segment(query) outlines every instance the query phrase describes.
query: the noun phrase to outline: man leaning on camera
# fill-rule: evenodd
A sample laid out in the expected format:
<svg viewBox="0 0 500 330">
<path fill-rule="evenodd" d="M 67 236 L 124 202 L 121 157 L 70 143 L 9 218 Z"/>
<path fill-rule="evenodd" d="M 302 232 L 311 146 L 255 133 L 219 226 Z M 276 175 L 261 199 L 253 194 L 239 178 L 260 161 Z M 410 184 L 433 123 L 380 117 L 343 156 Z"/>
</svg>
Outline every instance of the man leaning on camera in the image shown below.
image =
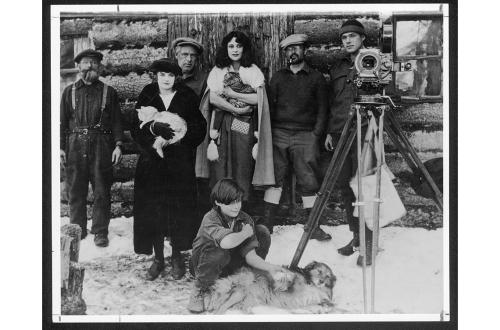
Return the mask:
<svg viewBox="0 0 500 330">
<path fill-rule="evenodd" d="M 360 22 L 354 19 L 350 19 L 343 23 L 340 30 L 341 39 L 344 48 L 341 52 L 336 62 L 332 67 L 330 71 L 331 84 L 330 89 L 330 107 L 325 148 L 329 151 L 333 151 L 336 147 L 341 135 L 342 130 L 347 120 L 349 111 L 357 92 L 356 87 L 353 82 L 356 72 L 354 65 L 354 61 L 360 50 L 364 47 L 363 43 L 366 36 L 364 27 Z M 345 246 L 337 250 L 341 255 L 348 256 L 353 254 L 358 248 L 360 244 L 359 229 L 359 219 L 353 216 L 354 207 L 352 204 L 356 199 L 354 193 L 348 184 L 350 180 L 355 174 L 357 167 L 357 161 L 356 144 L 353 144 L 340 172 L 337 182 L 337 186 L 340 190 L 350 231 L 353 232 L 353 239 Z M 371 252 L 372 232 L 366 227 L 366 253 L 367 257 L 366 264 L 371 265 Z M 362 264 L 362 257 L 359 255 L 357 263 L 360 267 Z"/>
</svg>

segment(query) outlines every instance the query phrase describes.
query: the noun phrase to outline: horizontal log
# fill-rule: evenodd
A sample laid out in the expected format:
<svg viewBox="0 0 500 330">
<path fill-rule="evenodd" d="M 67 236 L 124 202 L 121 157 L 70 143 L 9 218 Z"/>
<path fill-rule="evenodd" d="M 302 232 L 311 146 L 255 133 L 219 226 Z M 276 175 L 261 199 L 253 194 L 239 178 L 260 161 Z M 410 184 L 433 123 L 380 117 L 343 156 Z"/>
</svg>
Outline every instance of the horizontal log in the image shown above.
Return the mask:
<svg viewBox="0 0 500 330">
<path fill-rule="evenodd" d="M 92 12 L 65 12 L 60 14 L 61 18 L 65 19 L 84 18 L 92 18 L 96 22 L 111 22 L 119 20 L 120 21 L 141 21 L 145 19 L 152 20 L 157 20 L 162 18 L 166 18 L 171 15 L 148 12 L 143 12 L 139 13 L 135 12 L 104 12 L 100 13 Z"/>
<path fill-rule="evenodd" d="M 111 189 L 111 201 L 114 202 L 124 203 L 129 203 L 133 202 L 134 198 L 133 199 L 134 193 L 133 194 L 134 185 L 132 180 L 127 182 L 113 182 Z M 60 183 L 61 195 L 61 202 L 68 202 L 66 190 L 66 186 L 64 183 Z M 92 203 L 94 199 L 93 192 L 89 183 L 89 190 L 87 198 L 87 203 Z"/>
<path fill-rule="evenodd" d="M 294 32 L 308 35 L 310 44 L 327 44 L 333 46 L 341 46 L 342 42 L 340 36 L 340 31 L 341 25 L 348 19 L 344 17 L 345 18 L 336 18 L 332 19 L 328 18 L 314 19 L 296 19 L 294 23 Z M 369 17 L 357 17 L 358 20 L 365 26 L 366 38 L 364 42 L 365 46 L 370 47 L 378 47 L 380 41 L 382 24 L 380 19 Z"/>
<path fill-rule="evenodd" d="M 113 173 L 113 177 L 114 181 L 123 182 L 133 180 L 135 174 L 135 170 L 137 162 L 139 155 L 137 154 L 128 154 L 123 156 L 122 160 L 119 165 L 114 166 Z"/>
<path fill-rule="evenodd" d="M 146 71 L 155 60 L 162 58 L 168 57 L 168 47 L 158 48 L 144 46 L 143 48 L 135 49 L 109 50 L 102 50 L 103 58 L 102 62 L 103 66 L 103 75 L 125 75 L 131 72 L 135 72 L 140 74 Z"/>
<path fill-rule="evenodd" d="M 87 36 L 89 31 L 92 29 L 93 19 L 91 18 L 77 18 L 73 19 L 62 19 L 60 25 L 60 33 L 61 37 Z"/>
<path fill-rule="evenodd" d="M 431 151 L 439 152 L 443 151 L 443 131 L 426 132 L 428 131 L 416 131 L 410 132 L 404 131 L 403 133 L 408 139 L 410 143 L 417 152 L 433 152 Z M 397 149 L 388 136 L 384 133 L 384 143 L 386 146 L 386 152 L 397 151 Z"/>
<path fill-rule="evenodd" d="M 89 37 L 92 39 L 96 49 L 121 49 L 125 47 L 139 47 L 148 46 L 152 44 L 162 45 L 166 46 L 168 42 L 168 27 L 171 23 L 169 19 L 161 19 L 157 20 L 125 21 L 120 20 L 109 22 L 97 22 L 93 24 L 92 29 L 89 33 Z"/>
<path fill-rule="evenodd" d="M 129 203 L 113 202 L 111 205 L 111 218 L 118 218 L 123 216 L 125 217 L 129 217 L 133 216 L 133 204 Z M 69 205 L 65 203 L 61 203 L 61 209 L 60 213 L 61 217 L 69 217 Z M 91 205 L 87 205 L 87 219 L 92 219 L 92 209 Z"/>
<path fill-rule="evenodd" d="M 437 131 L 443 129 L 443 103 L 420 103 L 422 104 L 406 105 L 399 111 L 394 111 L 393 113 L 395 117 L 401 125 L 404 130 L 409 132 L 418 130 Z"/>
<path fill-rule="evenodd" d="M 309 65 L 321 72 L 327 74 L 337 59 L 337 57 L 342 48 L 339 47 L 310 47 L 307 51 L 305 55 L 305 59 Z"/>
<path fill-rule="evenodd" d="M 105 76 L 101 78 L 104 82 L 113 87 L 117 91 L 120 102 L 127 102 L 131 100 L 136 100 L 138 96 L 144 87 L 148 84 L 152 82 L 151 77 L 146 73 L 139 75 L 133 72 L 125 76 Z"/>
<path fill-rule="evenodd" d="M 410 168 L 401 154 L 397 152 L 390 153 L 386 153 L 385 160 L 391 170 L 396 176 L 400 176 L 412 172 Z M 435 158 L 442 157 L 443 153 L 438 151 L 437 152 L 433 151 L 427 152 L 418 152 L 419 159 L 423 162 Z"/>
</svg>

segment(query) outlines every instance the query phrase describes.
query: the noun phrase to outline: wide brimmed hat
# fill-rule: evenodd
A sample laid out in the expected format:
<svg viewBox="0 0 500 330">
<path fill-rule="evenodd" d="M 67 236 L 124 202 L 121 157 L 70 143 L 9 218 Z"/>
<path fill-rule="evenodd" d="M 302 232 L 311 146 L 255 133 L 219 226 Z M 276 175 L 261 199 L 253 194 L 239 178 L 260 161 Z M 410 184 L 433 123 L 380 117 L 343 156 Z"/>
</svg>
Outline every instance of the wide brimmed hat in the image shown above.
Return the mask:
<svg viewBox="0 0 500 330">
<path fill-rule="evenodd" d="M 183 46 L 188 45 L 194 47 L 200 55 L 203 51 L 203 47 L 202 44 L 195 40 L 191 38 L 187 37 L 181 37 L 176 39 L 172 42 L 172 47 L 174 48 L 178 46 Z"/>
<path fill-rule="evenodd" d="M 177 76 L 178 76 L 182 75 L 182 71 L 178 64 L 168 59 L 164 58 L 163 58 L 153 62 L 149 68 L 149 70 L 155 73 L 160 72 L 168 72 L 172 73 Z"/>
<path fill-rule="evenodd" d="M 88 49 L 81 52 L 74 58 L 74 62 L 79 63 L 83 57 L 91 57 L 96 58 L 100 61 L 98 62 L 102 61 L 103 57 L 103 54 L 99 52 L 92 49 Z"/>
</svg>

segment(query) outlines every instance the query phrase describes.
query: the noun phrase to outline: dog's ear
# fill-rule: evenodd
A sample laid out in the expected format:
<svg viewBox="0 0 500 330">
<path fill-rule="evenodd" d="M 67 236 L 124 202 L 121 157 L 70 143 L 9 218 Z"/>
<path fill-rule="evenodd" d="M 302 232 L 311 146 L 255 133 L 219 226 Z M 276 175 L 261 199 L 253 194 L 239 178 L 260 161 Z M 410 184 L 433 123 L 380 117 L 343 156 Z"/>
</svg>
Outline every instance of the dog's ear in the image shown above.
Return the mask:
<svg viewBox="0 0 500 330">
<path fill-rule="evenodd" d="M 304 267 L 304 271 L 307 272 L 308 272 L 315 268 L 318 264 L 318 262 L 314 261 L 311 262 L 307 265 Z"/>
</svg>

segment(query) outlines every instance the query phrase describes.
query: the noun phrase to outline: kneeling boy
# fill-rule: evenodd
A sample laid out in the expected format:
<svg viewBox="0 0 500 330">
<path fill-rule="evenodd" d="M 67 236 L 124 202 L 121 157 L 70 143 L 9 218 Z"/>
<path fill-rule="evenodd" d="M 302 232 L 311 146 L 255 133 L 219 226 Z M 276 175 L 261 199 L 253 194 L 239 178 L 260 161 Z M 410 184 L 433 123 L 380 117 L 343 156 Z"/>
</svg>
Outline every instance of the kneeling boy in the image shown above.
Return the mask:
<svg viewBox="0 0 500 330">
<path fill-rule="evenodd" d="M 281 270 L 281 266 L 270 264 L 264 260 L 269 250 L 271 240 L 269 230 L 263 225 L 254 225 L 252 218 L 241 210 L 241 199 L 244 192 L 232 179 L 222 179 L 214 185 L 211 194 L 211 200 L 213 207 L 204 217 L 194 241 L 191 262 L 195 277 L 195 281 L 187 309 L 195 313 L 200 313 L 204 311 L 204 297 L 208 290 L 219 277 L 230 275 L 245 264 L 258 269 L 267 271 L 272 274 Z"/>
</svg>

